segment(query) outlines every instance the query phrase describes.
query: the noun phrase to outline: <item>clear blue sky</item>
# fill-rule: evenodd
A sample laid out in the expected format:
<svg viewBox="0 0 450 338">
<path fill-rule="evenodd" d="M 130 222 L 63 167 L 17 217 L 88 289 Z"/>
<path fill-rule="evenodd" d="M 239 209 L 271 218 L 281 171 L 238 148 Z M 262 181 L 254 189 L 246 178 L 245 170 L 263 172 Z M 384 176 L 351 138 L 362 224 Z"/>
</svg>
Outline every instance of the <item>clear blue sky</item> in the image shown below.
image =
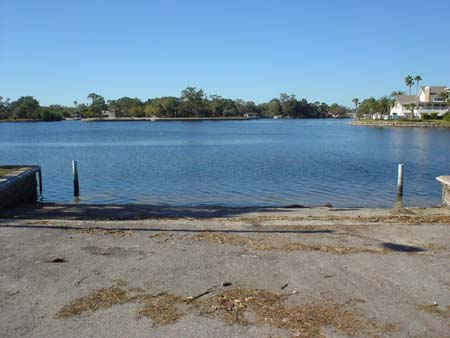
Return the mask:
<svg viewBox="0 0 450 338">
<path fill-rule="evenodd" d="M 424 84 L 450 85 L 450 0 L 421 1 L 301 0 L 177 0 L 140 1 L 88 0 L 67 1 L 57 0 L 0 0 L 0 96 L 15 99 L 23 95 L 33 95 L 43 104 L 71 104 L 75 100 L 83 103 L 90 92 L 101 94 L 107 99 L 129 96 L 144 98 L 179 94 L 188 84 L 204 89 L 207 93 L 260 102 L 276 97 L 282 92 L 292 93 L 309 101 L 335 102 L 350 105 L 353 97 L 378 97 L 396 90 L 404 90 L 404 77 L 408 74 L 422 76 Z"/>
</svg>

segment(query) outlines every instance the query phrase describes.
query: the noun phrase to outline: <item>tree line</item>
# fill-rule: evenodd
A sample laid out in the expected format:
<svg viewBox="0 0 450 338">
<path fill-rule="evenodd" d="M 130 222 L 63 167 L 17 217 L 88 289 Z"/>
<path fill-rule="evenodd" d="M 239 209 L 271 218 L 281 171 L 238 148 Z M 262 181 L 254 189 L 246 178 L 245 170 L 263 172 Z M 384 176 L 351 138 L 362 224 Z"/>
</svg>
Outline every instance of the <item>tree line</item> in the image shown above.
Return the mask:
<svg viewBox="0 0 450 338">
<path fill-rule="evenodd" d="M 394 95 L 398 95 L 394 92 L 390 97 L 386 96 L 376 99 L 373 97 L 367 98 L 360 102 L 358 98 L 352 100 L 355 105 L 356 116 L 359 118 L 363 118 L 365 116 L 369 115 L 380 114 L 381 116 L 385 116 L 390 114 L 390 109 L 394 106 L 396 101 Z"/>
<path fill-rule="evenodd" d="M 323 102 L 309 102 L 305 99 L 297 99 L 295 95 L 290 95 L 283 93 L 277 98 L 260 104 L 250 101 L 228 99 L 217 95 L 207 95 L 203 90 L 192 87 L 188 87 L 181 92 L 180 97 L 164 97 L 154 98 L 143 101 L 137 98 L 125 97 L 109 100 L 98 94 L 92 93 L 87 96 L 89 103 L 79 103 L 75 100 L 73 106 L 52 105 L 46 106 L 40 106 L 39 102 L 31 96 L 24 96 L 14 101 L 0 97 L 0 119 L 30 119 L 50 121 L 63 119 L 78 114 L 83 118 L 96 117 L 101 117 L 107 112 L 114 113 L 116 117 L 162 117 L 166 118 L 185 117 L 236 117 L 250 115 L 259 117 L 310 118 L 345 117 L 351 112 L 350 108 L 334 103 L 330 105 Z"/>
</svg>

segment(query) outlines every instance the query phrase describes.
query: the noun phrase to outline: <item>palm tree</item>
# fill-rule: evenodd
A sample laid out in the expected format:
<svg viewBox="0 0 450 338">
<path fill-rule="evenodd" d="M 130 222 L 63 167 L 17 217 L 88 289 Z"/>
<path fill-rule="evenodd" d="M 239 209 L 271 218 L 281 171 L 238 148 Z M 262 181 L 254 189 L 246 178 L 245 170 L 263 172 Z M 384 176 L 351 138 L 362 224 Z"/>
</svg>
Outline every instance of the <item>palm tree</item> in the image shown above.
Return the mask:
<svg viewBox="0 0 450 338">
<path fill-rule="evenodd" d="M 420 75 L 416 75 L 414 79 L 416 82 L 417 87 L 416 92 L 416 94 L 418 94 L 419 86 L 419 82 L 423 80 L 422 79 Z"/>
<path fill-rule="evenodd" d="M 391 93 L 392 98 L 393 97 L 399 95 L 405 95 L 405 92 L 403 91 L 395 91 Z"/>
<path fill-rule="evenodd" d="M 358 115 L 358 111 L 357 113 L 359 103 L 359 99 L 358 98 L 354 98 L 353 100 L 352 98 L 352 101 L 355 105 L 355 115 L 354 115 L 357 119 Z"/>
<path fill-rule="evenodd" d="M 407 75 L 409 76 L 406 76 L 405 81 L 406 86 L 409 87 L 409 95 L 411 95 L 411 87 L 414 85 L 415 81 L 414 83 L 414 79 L 411 75 Z"/>
<path fill-rule="evenodd" d="M 450 92 L 448 91 L 444 91 L 439 94 L 439 97 L 443 99 L 444 103 L 445 104 L 446 104 L 448 108 L 450 105 Z"/>
<path fill-rule="evenodd" d="M 390 99 L 390 108 L 394 108 L 397 103 L 397 99 L 394 97 Z"/>
<path fill-rule="evenodd" d="M 411 118 L 414 119 L 414 114 L 415 108 L 418 106 L 414 103 L 410 103 L 410 104 L 405 105 L 405 109 L 406 108 L 411 111 Z"/>
</svg>

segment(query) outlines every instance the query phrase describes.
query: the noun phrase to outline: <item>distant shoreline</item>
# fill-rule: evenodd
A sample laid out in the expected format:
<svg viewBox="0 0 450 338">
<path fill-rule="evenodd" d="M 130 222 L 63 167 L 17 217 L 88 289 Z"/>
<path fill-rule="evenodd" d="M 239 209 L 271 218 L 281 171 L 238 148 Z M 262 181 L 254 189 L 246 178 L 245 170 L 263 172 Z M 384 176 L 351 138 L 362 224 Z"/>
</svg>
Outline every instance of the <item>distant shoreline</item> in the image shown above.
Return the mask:
<svg viewBox="0 0 450 338">
<path fill-rule="evenodd" d="M 56 122 L 65 121 L 63 120 L 49 120 L 31 119 L 0 119 L 0 123 L 4 122 L 7 123 L 11 123 L 18 122 L 23 123 L 40 122 Z"/>
<path fill-rule="evenodd" d="M 382 127 L 387 128 L 391 127 L 412 128 L 417 128 L 415 127 L 424 128 L 450 128 L 450 122 L 442 120 L 434 121 L 404 121 L 394 120 L 396 121 L 390 120 L 381 121 L 375 120 L 372 121 L 368 120 L 355 120 L 350 123 L 350 125 L 355 126 L 378 127 Z"/>
<path fill-rule="evenodd" d="M 199 118 L 193 117 L 167 118 L 142 118 L 119 117 L 117 118 L 84 118 L 80 121 L 85 122 L 137 122 L 144 121 L 153 122 L 176 121 L 232 121 L 237 120 L 235 121 L 248 120 L 253 120 L 256 118 L 244 117 L 197 117 Z"/>
<path fill-rule="evenodd" d="M 183 121 L 187 122 L 206 121 L 240 121 L 259 120 L 264 119 L 271 120 L 274 118 L 268 117 L 260 117 L 256 118 L 252 117 L 201 117 L 198 118 L 194 117 L 166 118 L 155 118 L 155 119 L 144 117 L 146 118 L 140 118 L 125 117 L 121 118 L 84 118 L 80 120 L 69 118 L 64 119 L 60 120 L 50 120 L 28 119 L 8 119 L 0 120 L 0 122 L 11 123 L 18 122 L 22 123 L 41 122 L 54 122 L 69 121 L 92 122 L 166 122 L 177 121 L 181 122 Z M 295 118 L 280 118 L 273 120 L 293 120 L 291 119 L 300 120 L 323 119 L 350 119 L 348 118 L 341 118 L 325 117 L 319 118 L 315 117 Z"/>
</svg>

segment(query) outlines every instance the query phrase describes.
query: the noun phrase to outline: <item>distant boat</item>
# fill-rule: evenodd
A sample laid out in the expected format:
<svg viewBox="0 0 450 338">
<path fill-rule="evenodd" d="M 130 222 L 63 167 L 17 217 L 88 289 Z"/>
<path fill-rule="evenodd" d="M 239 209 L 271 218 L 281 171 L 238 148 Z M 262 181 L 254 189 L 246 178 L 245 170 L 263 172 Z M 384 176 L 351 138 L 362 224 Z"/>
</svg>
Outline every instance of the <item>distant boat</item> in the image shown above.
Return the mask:
<svg viewBox="0 0 450 338">
<path fill-rule="evenodd" d="M 156 121 L 156 117 L 154 116 L 153 115 L 150 119 L 151 123 L 152 122 Z"/>
<path fill-rule="evenodd" d="M 72 114 L 72 119 L 75 120 L 81 120 L 81 115 L 79 114 Z"/>
<path fill-rule="evenodd" d="M 275 116 L 277 115 L 273 116 L 273 119 L 279 119 L 279 116 Z"/>
</svg>

